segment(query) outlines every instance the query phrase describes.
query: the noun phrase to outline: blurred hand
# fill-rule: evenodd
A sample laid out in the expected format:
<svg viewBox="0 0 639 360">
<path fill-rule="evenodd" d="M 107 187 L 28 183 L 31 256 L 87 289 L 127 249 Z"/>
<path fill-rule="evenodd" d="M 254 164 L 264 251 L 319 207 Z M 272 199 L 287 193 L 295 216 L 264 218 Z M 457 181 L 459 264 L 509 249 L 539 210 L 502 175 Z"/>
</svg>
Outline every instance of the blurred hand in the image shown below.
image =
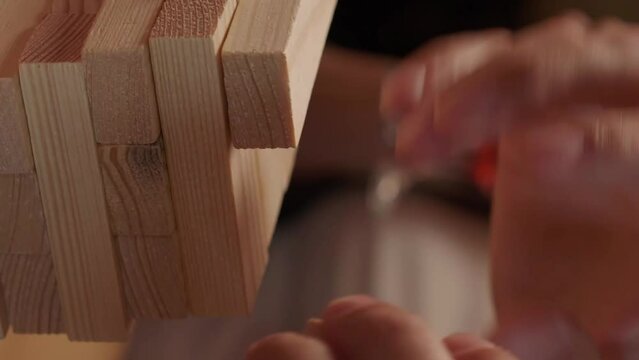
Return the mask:
<svg viewBox="0 0 639 360">
<path fill-rule="evenodd" d="M 451 36 L 428 45 L 398 67 L 385 83 L 382 93 L 381 110 L 385 116 L 398 122 L 397 154 L 400 159 L 412 165 L 418 165 L 479 146 L 515 128 L 527 128 L 544 123 L 597 124 L 599 133 L 610 126 L 614 134 L 619 121 L 634 118 L 639 112 L 639 27 L 614 20 L 593 24 L 581 13 L 571 13 L 514 34 L 504 30 L 495 30 Z M 596 145 L 621 146 L 617 143 Z M 595 142 L 609 140 L 593 138 Z"/>
<path fill-rule="evenodd" d="M 442 340 L 432 333 L 425 323 L 419 318 L 391 305 L 363 296 L 355 296 L 336 301 L 328 306 L 321 319 L 314 320 L 313 325 L 305 335 L 293 333 L 278 334 L 267 338 L 253 345 L 247 354 L 247 360 L 427 360 L 518 360 L 514 356 L 490 342 L 471 335 L 455 335 Z"/>
<path fill-rule="evenodd" d="M 304 334 L 286 333 L 273 335 L 254 344 L 248 351 L 246 360 L 433 360 L 599 360 L 597 350 L 588 336 L 569 321 L 559 316 L 539 316 L 511 324 L 497 332 L 494 342 L 469 334 L 457 334 L 441 339 L 429 329 L 423 320 L 396 307 L 365 296 L 353 296 L 334 301 L 328 306 L 320 319 L 311 319 Z"/>
<path fill-rule="evenodd" d="M 398 124 L 397 158 L 405 164 L 416 167 L 437 163 L 486 143 L 499 141 L 499 161 L 492 220 L 493 283 L 497 313 L 501 323 L 509 322 L 535 309 L 552 309 L 571 314 L 593 334 L 602 340 L 630 314 L 635 314 L 639 301 L 639 284 L 635 281 L 639 270 L 639 187 L 639 27 L 614 20 L 593 23 L 582 14 L 572 13 L 515 33 L 498 30 L 453 36 L 428 45 L 398 68 L 388 79 L 382 91 L 382 112 Z"/>
</svg>

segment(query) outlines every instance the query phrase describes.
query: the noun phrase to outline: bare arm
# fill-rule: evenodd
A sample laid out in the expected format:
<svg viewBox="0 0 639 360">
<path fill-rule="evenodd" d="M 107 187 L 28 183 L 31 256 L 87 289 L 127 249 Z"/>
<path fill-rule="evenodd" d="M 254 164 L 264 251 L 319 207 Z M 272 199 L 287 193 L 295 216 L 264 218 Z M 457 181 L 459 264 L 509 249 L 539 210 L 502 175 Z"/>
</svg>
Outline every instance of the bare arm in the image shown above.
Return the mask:
<svg viewBox="0 0 639 360">
<path fill-rule="evenodd" d="M 381 145 L 379 106 L 379 100 L 381 83 L 387 72 L 395 63 L 394 59 L 329 46 L 326 50 L 320 67 L 301 142 L 296 172 L 298 176 L 305 178 L 323 175 L 354 175 L 367 172 L 379 156 Z"/>
</svg>

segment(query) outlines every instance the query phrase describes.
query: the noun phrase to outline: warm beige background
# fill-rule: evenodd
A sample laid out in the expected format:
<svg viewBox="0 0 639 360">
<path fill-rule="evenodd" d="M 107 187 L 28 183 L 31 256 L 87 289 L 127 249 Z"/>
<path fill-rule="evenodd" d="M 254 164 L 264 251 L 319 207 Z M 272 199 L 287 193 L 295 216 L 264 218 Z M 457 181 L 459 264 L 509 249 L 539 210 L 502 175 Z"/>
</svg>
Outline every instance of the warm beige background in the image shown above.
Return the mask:
<svg viewBox="0 0 639 360">
<path fill-rule="evenodd" d="M 75 343 L 71 344 L 65 336 L 39 336 L 17 335 L 10 333 L 6 339 L 0 341 L 0 359 L 7 360 L 116 360 L 120 358 L 125 346 L 121 344 Z"/>
</svg>

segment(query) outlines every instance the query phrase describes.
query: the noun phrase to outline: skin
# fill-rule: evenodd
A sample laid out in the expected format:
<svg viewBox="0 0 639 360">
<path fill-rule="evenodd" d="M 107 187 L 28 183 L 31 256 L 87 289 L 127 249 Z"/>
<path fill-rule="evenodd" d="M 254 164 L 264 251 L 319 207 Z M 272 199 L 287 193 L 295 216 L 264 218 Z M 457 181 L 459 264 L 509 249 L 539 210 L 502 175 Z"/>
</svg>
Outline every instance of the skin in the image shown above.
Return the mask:
<svg viewBox="0 0 639 360">
<path fill-rule="evenodd" d="M 383 117 L 397 122 L 397 159 L 406 166 L 417 168 L 441 163 L 487 143 L 499 142 L 500 152 L 492 222 L 492 257 L 494 300 L 501 329 L 496 340 L 522 359 L 597 359 L 592 345 L 595 341 L 613 359 L 623 359 L 624 349 L 610 350 L 610 346 L 632 347 L 633 341 L 617 325 L 636 332 L 638 321 L 628 325 L 629 316 L 638 314 L 639 288 L 636 284 L 639 226 L 635 218 L 639 210 L 639 158 L 639 52 L 639 27 L 612 19 L 595 23 L 582 14 L 571 13 L 514 33 L 498 30 L 456 35 L 430 43 L 400 64 L 383 84 L 380 102 Z M 356 297 L 332 303 L 322 316 L 319 337 L 300 334 L 279 334 L 255 344 L 247 359 L 328 359 L 347 360 L 370 359 L 481 359 L 502 360 L 518 358 L 490 342 L 466 335 L 439 340 L 421 320 L 395 307 L 367 298 Z M 558 313 L 563 321 L 513 326 L 535 312 Z"/>
<path fill-rule="evenodd" d="M 399 118 L 398 158 L 409 166 L 419 167 L 430 162 L 441 162 L 486 143 L 500 141 L 500 153 L 492 225 L 493 286 L 497 313 L 501 323 L 507 323 L 539 309 L 560 311 L 571 315 L 600 341 L 604 340 L 616 325 L 632 313 L 639 302 L 639 290 L 634 279 L 639 270 L 636 215 L 639 211 L 639 193 L 635 186 L 639 179 L 637 154 L 639 135 L 637 119 L 639 102 L 639 27 L 614 20 L 593 23 L 581 13 L 571 13 L 514 34 L 496 31 L 452 37 L 430 46 L 400 67 L 385 86 L 382 98 L 382 112 Z M 469 64 L 460 71 L 455 68 L 459 56 Z M 468 54 L 469 44 L 481 49 L 475 57 Z M 408 89 L 421 89 L 411 93 Z"/>
<path fill-rule="evenodd" d="M 335 301 L 328 306 L 322 315 L 320 331 L 313 337 L 305 334 L 287 333 L 273 335 L 254 344 L 247 353 L 247 360 L 368 360 L 485 360 L 517 360 L 512 354 L 485 340 L 466 334 L 454 335 L 443 340 L 439 339 L 426 325 L 421 319 L 398 308 L 365 296 L 354 296 Z"/>
</svg>

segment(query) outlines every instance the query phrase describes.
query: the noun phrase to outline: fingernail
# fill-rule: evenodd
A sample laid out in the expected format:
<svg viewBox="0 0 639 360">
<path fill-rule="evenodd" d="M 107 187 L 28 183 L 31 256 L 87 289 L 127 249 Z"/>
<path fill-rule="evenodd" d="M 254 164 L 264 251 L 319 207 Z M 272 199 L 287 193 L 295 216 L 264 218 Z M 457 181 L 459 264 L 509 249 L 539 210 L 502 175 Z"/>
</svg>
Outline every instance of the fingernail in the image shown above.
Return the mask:
<svg viewBox="0 0 639 360">
<path fill-rule="evenodd" d="M 411 65 L 406 65 L 390 73 L 386 78 L 383 84 L 380 105 L 381 112 L 386 119 L 394 121 L 399 121 L 416 107 L 421 101 L 424 95 L 424 90 L 427 68 L 422 64 L 415 64 Z"/>
<path fill-rule="evenodd" d="M 321 338 L 322 334 L 323 319 L 313 318 L 312 318 L 307 321 L 304 331 L 305 334 L 311 337 L 317 338 Z"/>
<path fill-rule="evenodd" d="M 574 359 L 585 360 L 599 360 L 600 356 L 595 343 L 587 333 L 579 328 L 566 318 L 558 315 L 554 315 L 534 320 L 528 320 L 500 331 L 494 340 L 496 344 L 510 351 L 521 360 L 570 360 Z"/>
<path fill-rule="evenodd" d="M 362 308 L 378 302 L 378 301 L 368 296 L 362 295 L 355 295 L 336 300 L 329 304 L 322 317 L 324 320 L 338 318 Z"/>
<path fill-rule="evenodd" d="M 471 334 L 455 334 L 444 339 L 444 342 L 447 348 L 451 353 L 455 357 L 459 356 L 482 349 L 493 348 L 496 346 L 493 343 L 478 336 Z"/>
</svg>

